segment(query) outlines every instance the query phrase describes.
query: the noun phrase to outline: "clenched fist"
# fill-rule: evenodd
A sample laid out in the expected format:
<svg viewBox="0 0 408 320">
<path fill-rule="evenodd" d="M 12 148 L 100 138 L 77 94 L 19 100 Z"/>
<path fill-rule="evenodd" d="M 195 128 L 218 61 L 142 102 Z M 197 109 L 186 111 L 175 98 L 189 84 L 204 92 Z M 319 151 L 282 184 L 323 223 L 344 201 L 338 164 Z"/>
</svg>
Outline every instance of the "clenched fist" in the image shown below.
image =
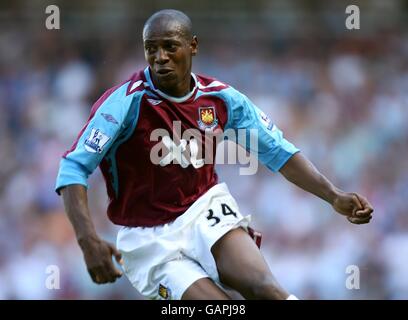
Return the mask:
<svg viewBox="0 0 408 320">
<path fill-rule="evenodd" d="M 332 205 L 335 210 L 339 213 L 347 217 L 350 222 L 356 224 L 364 224 L 370 222 L 371 218 L 372 218 L 373 208 L 370 204 L 367 199 L 362 196 L 355 193 L 351 193 L 339 192 L 334 200 Z"/>
</svg>

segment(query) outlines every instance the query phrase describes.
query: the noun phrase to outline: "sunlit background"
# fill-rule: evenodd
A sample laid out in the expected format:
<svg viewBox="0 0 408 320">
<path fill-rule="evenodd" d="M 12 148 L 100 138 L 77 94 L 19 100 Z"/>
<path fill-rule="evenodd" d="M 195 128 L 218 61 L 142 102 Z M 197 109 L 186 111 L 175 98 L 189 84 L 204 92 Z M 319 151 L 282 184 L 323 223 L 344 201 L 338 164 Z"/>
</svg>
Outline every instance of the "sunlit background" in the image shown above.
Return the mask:
<svg viewBox="0 0 408 320">
<path fill-rule="evenodd" d="M 331 210 L 329 205 L 289 184 L 278 174 L 273 174 L 262 167 L 255 176 L 239 176 L 238 166 L 218 166 L 220 178 L 227 182 L 243 213 L 252 215 L 255 228 L 263 232 L 262 251 L 279 282 L 290 292 L 304 299 L 408 299 L 408 45 L 408 2 L 396 0 L 366 1 L 292 1 L 285 0 L 172 1 L 0 1 L 0 299 L 138 299 L 142 298 L 124 277 L 114 284 L 98 286 L 91 281 L 71 227 L 63 211 L 62 200 L 53 190 L 61 154 L 69 148 L 86 119 L 92 104 L 104 91 L 145 66 L 141 36 L 144 21 L 156 10 L 167 8 L 181 9 L 191 17 L 200 45 L 199 55 L 194 60 L 194 72 L 212 76 L 232 85 L 246 94 L 283 130 L 287 138 L 300 148 L 339 188 L 364 194 L 372 203 L 376 211 L 372 223 L 362 226 L 352 225 Z M 100 236 L 114 243 L 117 228 L 107 219 L 105 185 L 98 168 L 90 180 L 89 199 L 92 214 Z M 347 30 L 345 9 L 348 4 L 359 4 L 361 17 L 360 30 Z M 45 8 L 51 4 L 58 5 L 61 15 L 60 30 L 47 30 Z M 45 285 L 48 265 L 57 265 L 60 271 L 60 290 L 48 290 Z M 360 290 L 346 289 L 346 268 L 351 265 L 358 266 L 360 271 Z"/>
</svg>

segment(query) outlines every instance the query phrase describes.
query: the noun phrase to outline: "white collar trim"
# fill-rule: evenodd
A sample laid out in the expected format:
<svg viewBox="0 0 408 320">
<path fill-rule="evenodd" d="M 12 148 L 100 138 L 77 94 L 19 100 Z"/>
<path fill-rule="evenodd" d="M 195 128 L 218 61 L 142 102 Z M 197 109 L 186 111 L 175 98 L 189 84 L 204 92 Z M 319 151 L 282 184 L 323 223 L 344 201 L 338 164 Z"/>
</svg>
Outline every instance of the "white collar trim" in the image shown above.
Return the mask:
<svg viewBox="0 0 408 320">
<path fill-rule="evenodd" d="M 196 77 L 194 73 L 191 73 L 194 82 L 194 86 L 192 90 L 189 93 L 182 97 L 174 97 L 167 94 L 156 88 L 155 87 L 152 81 L 150 76 L 149 67 L 146 67 L 144 71 L 145 76 L 148 83 L 152 90 L 153 90 L 166 99 L 173 102 L 180 103 L 185 101 L 189 99 L 194 93 L 198 85 L 198 82 Z"/>
</svg>

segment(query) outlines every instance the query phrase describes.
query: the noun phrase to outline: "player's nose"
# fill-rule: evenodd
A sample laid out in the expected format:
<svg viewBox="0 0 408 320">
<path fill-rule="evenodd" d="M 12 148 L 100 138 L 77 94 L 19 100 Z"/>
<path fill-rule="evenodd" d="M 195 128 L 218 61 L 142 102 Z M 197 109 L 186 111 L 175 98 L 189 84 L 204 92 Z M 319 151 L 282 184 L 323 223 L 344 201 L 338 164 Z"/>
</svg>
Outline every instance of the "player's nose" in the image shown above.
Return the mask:
<svg viewBox="0 0 408 320">
<path fill-rule="evenodd" d="M 166 52 L 163 48 L 160 48 L 156 51 L 155 62 L 158 64 L 162 65 L 169 61 L 169 60 L 168 56 Z"/>
</svg>

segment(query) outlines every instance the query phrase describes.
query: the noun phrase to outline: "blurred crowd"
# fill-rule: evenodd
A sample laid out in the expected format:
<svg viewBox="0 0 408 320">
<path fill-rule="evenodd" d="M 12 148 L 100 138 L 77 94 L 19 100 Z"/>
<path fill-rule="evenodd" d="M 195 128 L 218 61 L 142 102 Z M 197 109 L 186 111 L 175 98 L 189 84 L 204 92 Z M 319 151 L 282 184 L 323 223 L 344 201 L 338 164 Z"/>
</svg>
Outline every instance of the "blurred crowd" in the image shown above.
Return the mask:
<svg viewBox="0 0 408 320">
<path fill-rule="evenodd" d="M 303 299 L 408 299 L 408 214 L 406 204 L 408 197 L 408 38 L 408 28 L 394 28 L 361 37 L 342 35 L 319 37 L 290 38 L 270 41 L 204 43 L 194 63 L 193 71 L 215 77 L 241 90 L 267 114 L 293 143 L 328 177 L 342 190 L 358 192 L 368 198 L 376 209 L 370 225 L 352 225 L 321 200 L 293 186 L 278 174 L 274 174 L 261 167 L 255 176 L 240 176 L 238 165 L 218 165 L 219 178 L 226 182 L 244 214 L 251 214 L 254 227 L 263 233 L 262 251 L 279 282 L 292 293 Z M 60 39 L 61 31 L 33 34 L 8 28 L 0 31 L 0 164 L 0 299 L 137 299 L 142 298 L 123 276 L 116 284 L 99 286 L 92 283 L 70 225 L 63 210 L 62 199 L 55 193 L 54 188 L 60 157 L 71 145 L 88 116 L 91 105 L 104 91 L 145 66 L 139 27 L 132 36 L 116 34 L 114 38 L 92 38 L 85 41 L 74 41 L 70 38 Z M 90 178 L 89 203 L 98 233 L 105 239 L 114 243 L 117 229 L 106 217 L 107 198 L 103 179 L 98 169 Z M 58 266 L 60 274 L 59 290 L 46 289 L 47 269 L 50 265 Z M 359 270 L 359 289 L 347 289 L 348 266 L 357 266 Z"/>
</svg>

